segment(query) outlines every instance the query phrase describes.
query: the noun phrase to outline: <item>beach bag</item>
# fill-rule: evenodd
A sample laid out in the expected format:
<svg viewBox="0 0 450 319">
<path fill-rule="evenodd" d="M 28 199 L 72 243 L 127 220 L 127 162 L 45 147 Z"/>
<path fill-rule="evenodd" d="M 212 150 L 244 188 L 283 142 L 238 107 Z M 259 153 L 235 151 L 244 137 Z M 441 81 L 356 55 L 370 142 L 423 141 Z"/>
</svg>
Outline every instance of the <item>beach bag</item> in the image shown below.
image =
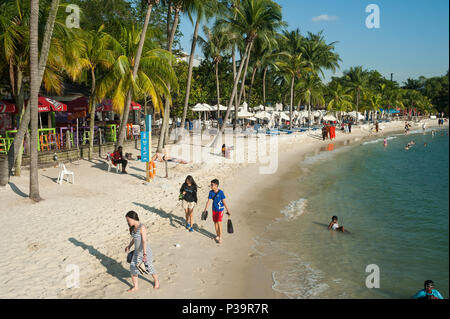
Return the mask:
<svg viewBox="0 0 450 319">
<path fill-rule="evenodd" d="M 207 210 L 203 212 L 201 216 L 201 220 L 207 221 L 206 220 L 208 215 L 208 211 Z"/>
<path fill-rule="evenodd" d="M 229 234 L 233 234 L 234 232 L 233 225 L 231 219 L 228 219 L 227 224 L 227 230 Z"/>
<path fill-rule="evenodd" d="M 134 250 L 130 252 L 129 252 L 127 256 L 127 263 L 131 263 L 133 257 L 134 251 Z"/>
</svg>

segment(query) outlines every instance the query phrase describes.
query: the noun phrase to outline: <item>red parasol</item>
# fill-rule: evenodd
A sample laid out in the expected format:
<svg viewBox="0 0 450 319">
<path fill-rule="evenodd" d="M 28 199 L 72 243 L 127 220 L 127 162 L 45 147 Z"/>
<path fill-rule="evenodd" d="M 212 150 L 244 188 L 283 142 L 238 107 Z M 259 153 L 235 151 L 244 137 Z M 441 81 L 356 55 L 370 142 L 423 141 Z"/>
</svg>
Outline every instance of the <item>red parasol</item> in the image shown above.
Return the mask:
<svg viewBox="0 0 450 319">
<path fill-rule="evenodd" d="M 67 105 L 47 97 L 40 96 L 38 99 L 38 112 L 52 112 L 50 111 L 59 112 L 66 112 L 67 110 Z"/>
<path fill-rule="evenodd" d="M 96 110 L 97 112 L 101 112 L 112 111 L 113 109 L 112 104 L 112 100 L 108 99 L 106 99 L 96 106 Z M 141 110 L 141 105 L 133 101 L 132 101 L 130 105 L 130 110 Z"/>
<path fill-rule="evenodd" d="M 17 113 L 18 111 L 15 106 L 15 104 L 0 100 L 0 113 Z"/>
<path fill-rule="evenodd" d="M 89 98 L 82 96 L 67 103 L 67 109 L 69 113 L 88 112 L 89 108 Z"/>
</svg>

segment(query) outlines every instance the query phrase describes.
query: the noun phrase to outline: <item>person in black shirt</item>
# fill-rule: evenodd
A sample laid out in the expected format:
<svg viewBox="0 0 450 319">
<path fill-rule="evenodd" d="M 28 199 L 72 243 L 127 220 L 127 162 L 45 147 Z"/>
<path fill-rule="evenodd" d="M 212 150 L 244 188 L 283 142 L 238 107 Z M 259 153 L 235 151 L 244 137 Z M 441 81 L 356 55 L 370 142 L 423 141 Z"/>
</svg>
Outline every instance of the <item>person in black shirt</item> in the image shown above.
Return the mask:
<svg viewBox="0 0 450 319">
<path fill-rule="evenodd" d="M 194 208 L 197 202 L 197 186 L 192 176 L 188 175 L 185 180 L 185 181 L 180 190 L 180 199 L 182 199 L 182 206 L 185 211 L 186 217 L 186 228 L 191 232 L 195 231 L 193 229 L 192 216 Z"/>
</svg>

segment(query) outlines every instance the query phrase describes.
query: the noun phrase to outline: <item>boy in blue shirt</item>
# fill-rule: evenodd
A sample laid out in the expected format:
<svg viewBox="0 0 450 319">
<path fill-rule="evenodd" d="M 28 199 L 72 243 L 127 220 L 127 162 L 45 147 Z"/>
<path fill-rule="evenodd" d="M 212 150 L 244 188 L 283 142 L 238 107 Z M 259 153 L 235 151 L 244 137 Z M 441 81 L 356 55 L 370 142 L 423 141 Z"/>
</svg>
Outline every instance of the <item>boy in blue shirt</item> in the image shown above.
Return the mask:
<svg viewBox="0 0 450 319">
<path fill-rule="evenodd" d="M 204 211 L 206 211 L 211 199 L 212 201 L 212 209 L 213 219 L 217 236 L 215 238 L 216 242 L 221 243 L 222 241 L 222 223 L 224 208 L 226 208 L 228 216 L 231 216 L 230 212 L 227 205 L 225 201 L 225 195 L 222 190 L 218 188 L 220 182 L 216 179 L 212 180 L 210 185 L 211 189 L 209 193 L 208 200 L 205 207 Z"/>
<path fill-rule="evenodd" d="M 434 282 L 431 280 L 426 280 L 424 284 L 424 289 L 419 290 L 413 297 L 413 299 L 444 299 L 440 293 L 435 289 L 434 288 Z"/>
</svg>

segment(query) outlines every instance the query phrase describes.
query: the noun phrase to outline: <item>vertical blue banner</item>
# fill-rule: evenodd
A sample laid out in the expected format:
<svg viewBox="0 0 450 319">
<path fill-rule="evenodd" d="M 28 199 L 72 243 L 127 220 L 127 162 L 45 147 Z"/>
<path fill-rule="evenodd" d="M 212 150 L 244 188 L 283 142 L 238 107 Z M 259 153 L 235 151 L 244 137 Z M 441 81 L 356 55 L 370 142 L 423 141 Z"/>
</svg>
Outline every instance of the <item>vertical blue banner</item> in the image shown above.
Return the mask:
<svg viewBox="0 0 450 319">
<path fill-rule="evenodd" d="M 141 132 L 141 162 L 149 162 L 150 160 L 150 149 L 149 132 L 147 131 L 143 131 L 145 132 Z"/>
</svg>

